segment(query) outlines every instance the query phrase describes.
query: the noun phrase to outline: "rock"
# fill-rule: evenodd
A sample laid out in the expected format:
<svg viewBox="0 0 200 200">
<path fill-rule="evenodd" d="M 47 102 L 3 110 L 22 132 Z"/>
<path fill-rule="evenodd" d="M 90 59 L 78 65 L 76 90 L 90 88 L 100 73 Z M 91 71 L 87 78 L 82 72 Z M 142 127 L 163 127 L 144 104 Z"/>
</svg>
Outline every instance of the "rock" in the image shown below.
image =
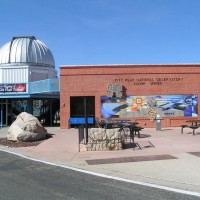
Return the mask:
<svg viewBox="0 0 200 200">
<path fill-rule="evenodd" d="M 121 150 L 123 145 L 122 146 L 123 141 L 124 143 L 125 137 L 120 134 L 119 128 L 110 129 L 98 128 L 90 128 L 89 131 L 89 142 L 86 147 L 87 150 L 89 151 L 93 151 L 112 150 Z"/>
<path fill-rule="evenodd" d="M 94 140 L 103 140 L 105 133 L 106 133 L 104 128 L 91 128 L 89 131 L 89 136 Z"/>
<path fill-rule="evenodd" d="M 37 118 L 30 114 L 25 112 L 23 112 L 19 114 L 16 119 L 12 124 L 8 130 L 7 139 L 13 141 L 18 141 L 31 142 L 40 140 L 46 138 L 47 134 L 47 131 L 42 125 Z"/>
</svg>

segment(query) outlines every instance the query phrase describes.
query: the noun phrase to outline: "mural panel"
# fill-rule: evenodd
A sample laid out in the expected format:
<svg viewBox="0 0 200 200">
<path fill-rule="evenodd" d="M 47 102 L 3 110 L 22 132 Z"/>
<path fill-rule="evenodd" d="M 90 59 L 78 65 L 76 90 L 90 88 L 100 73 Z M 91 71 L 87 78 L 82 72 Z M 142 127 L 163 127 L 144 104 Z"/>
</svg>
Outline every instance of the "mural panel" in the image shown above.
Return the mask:
<svg viewBox="0 0 200 200">
<path fill-rule="evenodd" d="M 197 95 L 189 94 L 187 95 L 162 95 L 140 96 L 128 96 L 120 98 L 114 97 L 101 96 L 101 114 L 103 118 L 116 117 L 124 118 L 125 117 L 147 117 L 147 113 L 149 109 L 155 109 L 156 113 L 163 117 L 198 117 L 198 99 Z"/>
</svg>

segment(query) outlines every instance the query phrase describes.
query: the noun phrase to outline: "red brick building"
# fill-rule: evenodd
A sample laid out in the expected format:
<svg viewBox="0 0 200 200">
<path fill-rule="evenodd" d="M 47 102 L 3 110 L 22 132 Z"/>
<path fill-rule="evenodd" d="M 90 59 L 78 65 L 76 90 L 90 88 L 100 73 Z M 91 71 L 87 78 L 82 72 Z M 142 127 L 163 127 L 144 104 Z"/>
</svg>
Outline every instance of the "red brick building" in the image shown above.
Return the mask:
<svg viewBox="0 0 200 200">
<path fill-rule="evenodd" d="M 155 121 L 151 120 L 158 114 L 162 117 L 162 127 L 178 126 L 185 123 L 186 120 L 191 119 L 198 119 L 198 113 L 200 104 L 198 104 L 200 96 L 200 64 L 152 65 L 111 65 L 67 66 L 60 66 L 60 124 L 61 128 L 69 128 L 69 118 L 75 118 L 84 117 L 86 111 L 88 117 L 103 119 L 108 118 L 124 118 L 139 122 L 143 127 L 155 127 Z"/>
</svg>

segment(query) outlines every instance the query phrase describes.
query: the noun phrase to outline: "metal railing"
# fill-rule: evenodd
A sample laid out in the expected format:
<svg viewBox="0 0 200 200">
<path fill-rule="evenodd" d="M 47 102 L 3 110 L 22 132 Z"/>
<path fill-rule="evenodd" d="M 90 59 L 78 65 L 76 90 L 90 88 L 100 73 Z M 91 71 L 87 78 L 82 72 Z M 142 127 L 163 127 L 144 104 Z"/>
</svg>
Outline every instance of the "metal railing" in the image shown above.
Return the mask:
<svg viewBox="0 0 200 200">
<path fill-rule="evenodd" d="M 60 79 L 44 79 L 46 80 L 35 81 L 33 82 L 29 82 L 29 93 L 31 94 L 42 93 L 46 92 L 48 93 L 55 92 L 59 92 L 60 90 Z"/>
<path fill-rule="evenodd" d="M 1 84 L 0 97 L 1 95 L 3 99 L 6 96 L 25 95 L 35 94 L 46 93 L 51 93 L 60 92 L 60 79 L 56 78 L 52 78 L 54 79 L 47 79 L 38 81 L 22 83 L 9 83 Z M 12 88 L 14 88 L 17 86 L 21 86 L 19 85 L 23 86 L 24 90 L 19 92 L 20 91 L 14 91 L 16 90 Z"/>
</svg>

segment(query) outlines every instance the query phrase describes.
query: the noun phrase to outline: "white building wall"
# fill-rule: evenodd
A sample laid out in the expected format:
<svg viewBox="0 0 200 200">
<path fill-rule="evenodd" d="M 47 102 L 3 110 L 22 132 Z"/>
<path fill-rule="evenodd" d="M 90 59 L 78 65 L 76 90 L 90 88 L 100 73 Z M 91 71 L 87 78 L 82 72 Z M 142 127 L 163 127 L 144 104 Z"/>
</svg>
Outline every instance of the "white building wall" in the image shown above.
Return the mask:
<svg viewBox="0 0 200 200">
<path fill-rule="evenodd" d="M 3 78 L 2 73 L 2 69 L 0 67 L 0 83 L 2 83 L 2 76 Z"/>
<path fill-rule="evenodd" d="M 27 67 L 13 68 L 1 68 L 0 73 L 0 83 L 27 83 L 28 81 L 28 74 L 29 76 L 28 69 L 28 65 Z"/>
<path fill-rule="evenodd" d="M 26 65 L 28 66 L 18 66 L 6 67 L 8 66 L 2 67 L 0 69 L 0 84 L 5 83 L 26 83 L 41 80 L 55 78 L 57 78 L 57 74 L 55 70 L 51 68 L 45 67 L 30 66 Z"/>
</svg>

